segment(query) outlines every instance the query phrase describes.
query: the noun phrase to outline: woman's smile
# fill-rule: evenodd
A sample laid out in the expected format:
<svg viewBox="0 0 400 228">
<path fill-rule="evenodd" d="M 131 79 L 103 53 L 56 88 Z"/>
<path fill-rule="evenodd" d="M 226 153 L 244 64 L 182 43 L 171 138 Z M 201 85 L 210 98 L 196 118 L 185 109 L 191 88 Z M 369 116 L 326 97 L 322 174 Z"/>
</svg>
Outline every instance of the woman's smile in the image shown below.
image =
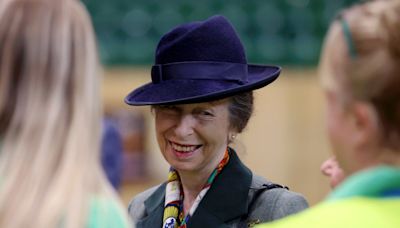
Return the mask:
<svg viewBox="0 0 400 228">
<path fill-rule="evenodd" d="M 192 157 L 202 146 L 203 145 L 184 144 L 179 144 L 168 140 L 168 144 L 169 144 L 173 154 L 178 158 L 182 159 L 186 159 Z"/>
</svg>

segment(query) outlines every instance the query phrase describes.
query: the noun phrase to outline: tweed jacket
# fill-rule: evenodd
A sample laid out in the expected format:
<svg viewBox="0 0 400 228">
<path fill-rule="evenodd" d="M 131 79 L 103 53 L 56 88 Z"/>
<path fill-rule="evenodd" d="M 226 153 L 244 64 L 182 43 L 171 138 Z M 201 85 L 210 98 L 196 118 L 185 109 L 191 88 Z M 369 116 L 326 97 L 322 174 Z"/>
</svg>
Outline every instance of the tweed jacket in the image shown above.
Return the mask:
<svg viewBox="0 0 400 228">
<path fill-rule="evenodd" d="M 300 211 L 308 207 L 307 201 L 299 194 L 292 192 L 261 177 L 253 174 L 239 159 L 234 151 L 231 149 L 229 162 L 222 171 L 215 179 L 211 187 L 198 206 L 195 212 L 190 219 L 187 225 L 188 228 L 229 228 L 250 227 L 256 224 L 271 221 Z M 162 227 L 165 191 L 166 182 L 147 190 L 139 194 L 133 198 L 129 205 L 128 210 L 131 217 L 135 222 L 137 228 L 157 228 Z"/>
</svg>

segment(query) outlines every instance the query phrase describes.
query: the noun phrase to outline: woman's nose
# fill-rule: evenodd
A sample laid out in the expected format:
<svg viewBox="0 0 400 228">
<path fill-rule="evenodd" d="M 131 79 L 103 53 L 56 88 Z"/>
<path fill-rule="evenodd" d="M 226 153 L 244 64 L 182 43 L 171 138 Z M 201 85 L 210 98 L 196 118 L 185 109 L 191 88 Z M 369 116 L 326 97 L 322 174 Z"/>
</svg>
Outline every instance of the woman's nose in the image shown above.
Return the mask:
<svg viewBox="0 0 400 228">
<path fill-rule="evenodd" d="M 320 168 L 320 171 L 326 176 L 330 176 L 331 174 L 332 167 L 332 163 L 331 159 L 329 159 L 324 162 L 323 163 Z"/>
<path fill-rule="evenodd" d="M 184 137 L 193 134 L 194 130 L 193 131 L 194 122 L 194 118 L 190 115 L 182 115 L 177 124 L 176 129 L 175 127 L 175 132 L 177 136 Z"/>
</svg>

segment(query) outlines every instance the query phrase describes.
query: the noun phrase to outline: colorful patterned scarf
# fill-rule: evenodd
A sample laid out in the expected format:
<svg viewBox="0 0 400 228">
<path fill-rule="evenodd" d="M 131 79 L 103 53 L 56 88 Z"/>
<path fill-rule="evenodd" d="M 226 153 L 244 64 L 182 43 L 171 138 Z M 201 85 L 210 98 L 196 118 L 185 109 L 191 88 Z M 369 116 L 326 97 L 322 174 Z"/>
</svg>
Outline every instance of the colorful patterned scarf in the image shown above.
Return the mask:
<svg viewBox="0 0 400 228">
<path fill-rule="evenodd" d="M 181 185 L 179 176 L 177 171 L 171 167 L 169 173 L 168 178 L 168 182 L 166 186 L 165 203 L 163 220 L 163 224 L 162 228 L 186 228 L 186 224 L 197 208 L 201 200 L 205 195 L 210 188 L 212 183 L 215 178 L 221 171 L 228 162 L 229 158 L 228 147 L 223 158 L 215 169 L 211 174 L 208 179 L 206 183 L 196 198 L 189 212 L 185 217 L 183 210 L 183 191 L 181 191 Z"/>
</svg>

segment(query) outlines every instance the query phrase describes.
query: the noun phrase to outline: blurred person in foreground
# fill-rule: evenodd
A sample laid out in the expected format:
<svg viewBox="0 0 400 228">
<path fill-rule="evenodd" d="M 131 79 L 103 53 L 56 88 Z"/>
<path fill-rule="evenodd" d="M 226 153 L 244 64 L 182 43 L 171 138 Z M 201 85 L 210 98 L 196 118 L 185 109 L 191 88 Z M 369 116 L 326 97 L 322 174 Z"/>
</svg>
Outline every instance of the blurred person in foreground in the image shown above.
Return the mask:
<svg viewBox="0 0 400 228">
<path fill-rule="evenodd" d="M 280 68 L 275 66 L 253 65 L 247 64 L 244 49 L 232 25 L 222 16 L 215 16 L 203 21 L 193 22 L 181 25 L 173 29 L 162 37 L 157 47 L 155 61 L 151 74 L 152 82 L 136 89 L 129 94 L 124 101 L 131 105 L 151 105 L 155 118 L 156 135 L 160 150 L 165 159 L 171 166 L 167 181 L 136 196 L 129 205 L 129 213 L 137 223 L 137 227 L 246 227 L 256 223 L 274 220 L 299 211 L 307 207 L 307 203 L 303 197 L 252 173 L 240 160 L 235 151 L 229 146 L 246 126 L 253 110 L 253 90 L 263 87 L 275 80 L 280 72 Z"/>
<path fill-rule="evenodd" d="M 387 227 L 400 227 L 400 63 L 400 0 L 381 0 L 363 3 L 344 10 L 338 19 L 333 22 L 327 36 L 320 64 L 322 84 L 327 102 L 327 111 L 326 115 L 328 132 L 335 156 L 346 177 L 344 181 L 335 188 L 326 201 L 302 213 L 274 223 L 262 225 L 260 227 Z"/>
<path fill-rule="evenodd" d="M 99 99 L 99 65 L 92 26 L 87 12 L 81 3 L 75 0 L 7 0 L 0 3 L 0 135 L 1 141 L 0 164 L 0 227 L 19 228 L 33 227 L 38 228 L 57 227 L 61 228 L 98 227 L 128 227 L 128 217 L 103 172 L 100 160 L 101 107 Z"/>
</svg>

